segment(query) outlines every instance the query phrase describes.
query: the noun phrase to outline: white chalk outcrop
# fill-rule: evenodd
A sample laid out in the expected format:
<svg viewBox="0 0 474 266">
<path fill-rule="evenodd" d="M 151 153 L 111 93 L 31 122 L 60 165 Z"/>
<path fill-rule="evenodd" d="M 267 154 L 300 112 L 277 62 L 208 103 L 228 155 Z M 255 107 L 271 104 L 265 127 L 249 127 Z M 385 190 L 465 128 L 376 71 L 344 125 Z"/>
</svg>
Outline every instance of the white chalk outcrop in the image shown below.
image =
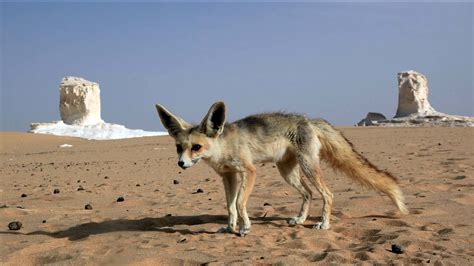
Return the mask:
<svg viewBox="0 0 474 266">
<path fill-rule="evenodd" d="M 99 84 L 77 77 L 64 77 L 59 86 L 60 96 L 60 101 L 59 108 L 62 121 L 57 121 L 49 123 L 32 123 L 30 132 L 35 133 L 77 137 L 96 140 L 120 139 L 150 136 L 168 135 L 166 132 L 150 132 L 137 129 L 128 129 L 122 125 L 113 124 L 104 122 L 101 118 L 101 114 L 100 93 Z"/>
<path fill-rule="evenodd" d="M 369 115 L 357 124 L 359 126 L 403 126 L 407 127 L 418 126 L 461 126 L 474 127 L 474 117 L 461 116 L 445 114 L 437 111 L 432 107 L 428 100 L 429 90 L 427 78 L 422 74 L 412 70 L 398 73 L 398 81 L 399 99 L 396 114 L 393 119 L 371 119 Z"/>
<path fill-rule="evenodd" d="M 404 117 L 412 115 L 426 116 L 429 115 L 437 115 L 439 114 L 430 104 L 428 100 L 429 89 L 428 86 L 428 81 L 425 76 L 420 73 L 413 71 L 407 71 L 405 72 L 398 73 L 398 81 L 399 97 L 398 106 L 395 118 L 400 117 Z"/>
<path fill-rule="evenodd" d="M 59 86 L 60 96 L 60 115 L 62 120 L 65 124 L 72 125 L 76 124 L 81 125 L 93 125 L 102 123 L 101 114 L 100 89 L 98 84 L 78 77 L 64 77 Z"/>
</svg>

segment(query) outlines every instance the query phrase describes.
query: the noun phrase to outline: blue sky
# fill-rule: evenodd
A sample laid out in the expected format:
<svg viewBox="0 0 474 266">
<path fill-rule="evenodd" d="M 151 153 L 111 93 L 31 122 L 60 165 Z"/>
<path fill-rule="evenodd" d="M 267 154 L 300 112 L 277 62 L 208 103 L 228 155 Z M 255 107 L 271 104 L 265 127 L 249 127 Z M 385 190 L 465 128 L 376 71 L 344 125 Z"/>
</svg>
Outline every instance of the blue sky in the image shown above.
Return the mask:
<svg viewBox="0 0 474 266">
<path fill-rule="evenodd" d="M 101 87 L 102 117 L 105 121 L 148 130 L 163 130 L 153 105 L 158 102 L 190 122 L 198 122 L 215 100 L 226 100 L 230 122 L 251 113 L 280 110 L 307 114 L 312 117 L 322 117 L 336 125 L 353 125 L 372 110 L 392 118 L 396 111 L 398 98 L 396 73 L 411 69 L 424 73 L 429 79 L 431 105 L 440 112 L 473 116 L 473 3 L 167 3 L 1 3 L 1 130 L 23 131 L 29 129 L 29 123 L 59 120 L 59 98 L 58 85 L 63 76 L 74 75 L 99 83 Z"/>
</svg>

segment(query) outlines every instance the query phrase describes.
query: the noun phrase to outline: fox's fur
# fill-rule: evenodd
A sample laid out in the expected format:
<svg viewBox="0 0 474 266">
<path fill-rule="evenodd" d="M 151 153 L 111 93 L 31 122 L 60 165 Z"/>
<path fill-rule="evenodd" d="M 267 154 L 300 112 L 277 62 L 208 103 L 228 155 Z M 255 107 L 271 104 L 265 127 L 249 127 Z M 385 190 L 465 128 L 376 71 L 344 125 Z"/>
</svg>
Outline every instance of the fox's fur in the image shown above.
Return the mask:
<svg viewBox="0 0 474 266">
<path fill-rule="evenodd" d="M 254 185 L 256 173 L 255 163 L 275 162 L 282 177 L 302 195 L 303 201 L 299 215 L 290 219 L 289 224 L 302 224 L 306 220 L 312 196 L 312 191 L 307 181 L 314 186 L 321 195 L 323 200 L 322 221 L 314 226 L 318 229 L 328 229 L 330 225 L 330 218 L 333 195 L 323 181 L 320 165 L 320 159 L 328 162 L 330 166 L 362 184 L 386 194 L 403 214 L 408 213 L 401 191 L 397 184 L 396 178 L 387 172 L 380 170 L 353 149 L 352 144 L 337 130 L 323 119 L 310 119 L 302 115 L 281 113 L 266 113 L 249 116 L 229 124 L 226 123 L 226 108 L 224 102 L 216 102 L 211 107 L 200 125 L 192 125 L 179 118 L 160 105 L 156 105 L 157 111 L 164 126 L 175 140 L 179 157 L 178 165 L 183 168 L 191 167 L 202 159 L 216 171 L 223 179 L 229 217 L 227 232 L 236 232 L 237 221 L 239 226 L 239 233 L 243 235 L 249 232 L 251 224 L 246 209 L 246 204 Z M 302 177 L 301 172 L 306 176 L 307 180 Z"/>
</svg>

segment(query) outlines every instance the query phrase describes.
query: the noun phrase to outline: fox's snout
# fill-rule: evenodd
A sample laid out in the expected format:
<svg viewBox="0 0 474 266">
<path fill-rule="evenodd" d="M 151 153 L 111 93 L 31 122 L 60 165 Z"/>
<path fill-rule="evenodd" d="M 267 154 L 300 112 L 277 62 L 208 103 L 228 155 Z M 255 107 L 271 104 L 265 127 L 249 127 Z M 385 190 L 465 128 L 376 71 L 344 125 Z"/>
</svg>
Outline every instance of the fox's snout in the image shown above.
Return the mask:
<svg viewBox="0 0 474 266">
<path fill-rule="evenodd" d="M 200 161 L 200 158 L 190 159 L 185 158 L 185 156 L 180 156 L 180 157 L 177 164 L 179 164 L 177 165 L 183 169 L 186 169 L 191 167 L 196 164 L 196 163 Z"/>
<path fill-rule="evenodd" d="M 183 169 L 189 168 L 191 165 L 186 165 L 184 161 L 180 160 L 179 162 L 178 160 L 178 166 L 182 168 Z"/>
</svg>

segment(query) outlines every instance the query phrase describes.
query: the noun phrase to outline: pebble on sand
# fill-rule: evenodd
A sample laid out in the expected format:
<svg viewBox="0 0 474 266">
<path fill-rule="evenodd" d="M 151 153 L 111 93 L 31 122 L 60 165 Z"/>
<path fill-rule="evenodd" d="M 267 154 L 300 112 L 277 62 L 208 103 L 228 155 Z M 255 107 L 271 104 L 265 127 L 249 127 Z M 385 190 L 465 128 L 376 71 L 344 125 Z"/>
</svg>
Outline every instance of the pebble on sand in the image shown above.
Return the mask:
<svg viewBox="0 0 474 266">
<path fill-rule="evenodd" d="M 27 194 L 23 194 L 25 193 L 21 194 L 21 196 L 22 198 L 27 197 Z"/>
<path fill-rule="evenodd" d="M 53 193 L 56 194 L 60 193 L 60 190 L 58 189 L 54 189 Z"/>
<path fill-rule="evenodd" d="M 391 249 L 392 252 L 396 254 L 402 254 L 404 252 L 402 247 L 396 244 L 392 244 Z"/>
<path fill-rule="evenodd" d="M 120 196 L 122 197 L 118 197 L 117 200 L 117 202 L 123 202 L 124 201 L 124 197 Z"/>
<path fill-rule="evenodd" d="M 173 180 L 173 184 L 178 184 L 181 183 L 177 180 Z"/>
<path fill-rule="evenodd" d="M 93 208 L 91 204 L 86 204 L 85 207 L 86 210 L 92 210 Z"/>
<path fill-rule="evenodd" d="M 22 228 L 22 223 L 18 221 L 12 221 L 14 222 L 10 222 L 8 225 L 9 230 L 20 230 L 21 226 Z"/>
<path fill-rule="evenodd" d="M 204 192 L 203 189 L 199 188 L 198 188 L 196 192 L 197 193 L 203 193 Z"/>
</svg>

